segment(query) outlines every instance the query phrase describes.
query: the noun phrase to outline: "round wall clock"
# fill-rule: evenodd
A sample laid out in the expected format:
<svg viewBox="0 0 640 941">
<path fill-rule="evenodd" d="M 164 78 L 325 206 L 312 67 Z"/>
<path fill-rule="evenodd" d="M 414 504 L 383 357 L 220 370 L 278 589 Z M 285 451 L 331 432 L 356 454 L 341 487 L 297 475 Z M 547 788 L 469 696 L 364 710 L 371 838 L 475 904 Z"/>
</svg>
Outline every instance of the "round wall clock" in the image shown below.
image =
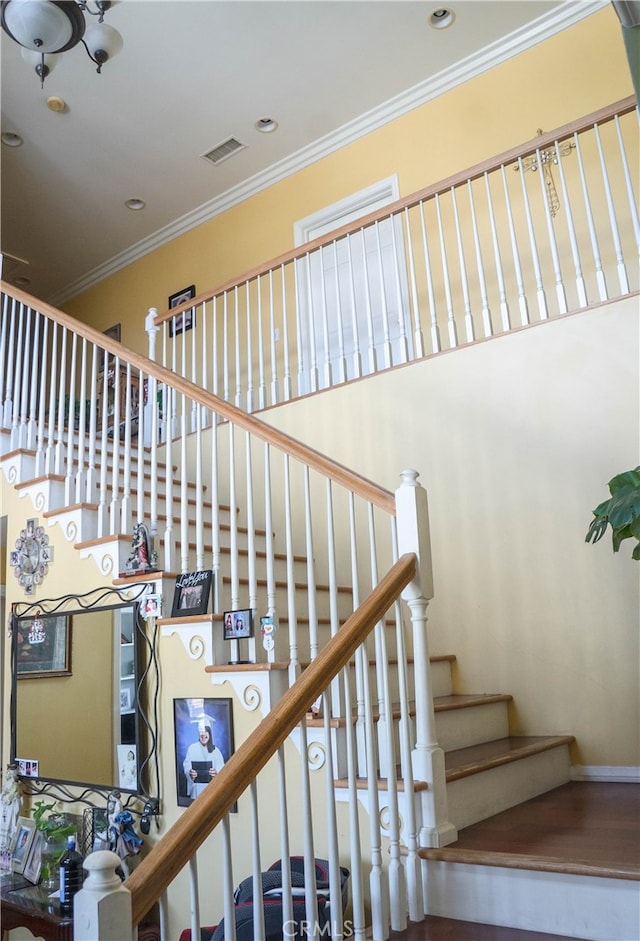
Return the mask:
<svg viewBox="0 0 640 941">
<path fill-rule="evenodd" d="M 49 538 L 43 527 L 38 525 L 38 519 L 27 519 L 25 528 L 21 530 L 15 544 L 15 550 L 10 553 L 10 564 L 19 583 L 24 589 L 26 594 L 33 594 L 36 586 L 40 584 L 48 572 L 48 567 L 53 558 L 53 549 L 49 544 Z"/>
</svg>

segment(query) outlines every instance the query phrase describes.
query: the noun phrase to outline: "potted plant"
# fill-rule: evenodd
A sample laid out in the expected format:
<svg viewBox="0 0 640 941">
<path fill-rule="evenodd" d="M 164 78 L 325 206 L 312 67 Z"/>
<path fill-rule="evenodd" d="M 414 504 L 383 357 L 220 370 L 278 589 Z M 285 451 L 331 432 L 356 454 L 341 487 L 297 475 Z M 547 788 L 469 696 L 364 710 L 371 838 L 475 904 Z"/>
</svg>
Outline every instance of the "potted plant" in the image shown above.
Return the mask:
<svg viewBox="0 0 640 941">
<path fill-rule="evenodd" d="M 593 509 L 593 518 L 584 541 L 594 543 L 600 540 L 610 525 L 612 531 L 613 551 L 617 553 L 623 540 L 630 538 L 637 540 L 631 555 L 633 559 L 640 561 L 640 465 L 633 470 L 626 471 L 613 477 L 608 484 L 611 497 Z"/>
<path fill-rule="evenodd" d="M 68 836 L 77 832 L 77 826 L 73 823 L 62 813 L 56 810 L 56 804 L 38 800 L 32 809 L 32 814 L 37 831 L 42 835 L 41 864 L 41 875 L 42 885 L 46 888 L 53 889 L 57 888 L 59 872 L 59 862 L 66 849 L 66 841 Z"/>
</svg>

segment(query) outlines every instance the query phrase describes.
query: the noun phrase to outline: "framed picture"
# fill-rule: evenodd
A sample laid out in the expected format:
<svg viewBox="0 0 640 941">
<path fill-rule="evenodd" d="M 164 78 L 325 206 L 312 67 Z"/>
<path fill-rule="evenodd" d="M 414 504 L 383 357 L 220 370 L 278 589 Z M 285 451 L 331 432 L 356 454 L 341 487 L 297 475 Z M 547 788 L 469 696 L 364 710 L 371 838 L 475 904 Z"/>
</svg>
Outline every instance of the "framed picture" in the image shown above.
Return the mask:
<svg viewBox="0 0 640 941">
<path fill-rule="evenodd" d="M 171 617 L 181 617 L 191 615 L 201 615 L 207 612 L 212 579 L 212 574 L 211 570 L 180 574 L 176 579 Z"/>
<path fill-rule="evenodd" d="M 125 687 L 120 690 L 120 707 L 121 713 L 131 710 L 131 692 L 129 688 Z"/>
<path fill-rule="evenodd" d="M 37 884 L 40 878 L 42 847 L 44 842 L 44 838 L 42 833 L 36 830 L 26 862 L 23 869 L 23 876 L 32 883 Z"/>
<path fill-rule="evenodd" d="M 16 671 L 19 679 L 34 678 L 71 675 L 71 636 L 72 618 L 67 615 L 43 615 L 38 612 L 32 617 L 18 619 L 15 634 L 15 659 Z"/>
<path fill-rule="evenodd" d="M 221 769 L 234 751 L 232 715 L 232 698 L 179 698 L 174 700 L 176 788 L 178 806 L 187 806 L 198 796 Z"/>
<path fill-rule="evenodd" d="M 17 824 L 16 835 L 12 850 L 13 856 L 13 868 L 15 873 L 23 874 L 25 866 L 27 862 L 32 843 L 36 832 L 35 822 L 32 818 L 18 817 Z"/>
<path fill-rule="evenodd" d="M 103 331 L 104 335 L 117 341 L 120 342 L 121 338 L 121 325 L 122 324 L 118 323 L 114 325 Z"/>
<path fill-rule="evenodd" d="M 173 317 L 169 321 L 169 332 L 170 338 L 193 328 L 195 320 L 195 309 L 191 308 L 180 313 Z M 192 285 L 172 295 L 168 299 L 168 305 L 169 309 L 177 307 L 195 296 L 195 285 Z"/>
<path fill-rule="evenodd" d="M 247 638 L 254 636 L 253 613 L 251 609 L 245 609 L 241 610 L 224 612 L 224 639 Z"/>
</svg>

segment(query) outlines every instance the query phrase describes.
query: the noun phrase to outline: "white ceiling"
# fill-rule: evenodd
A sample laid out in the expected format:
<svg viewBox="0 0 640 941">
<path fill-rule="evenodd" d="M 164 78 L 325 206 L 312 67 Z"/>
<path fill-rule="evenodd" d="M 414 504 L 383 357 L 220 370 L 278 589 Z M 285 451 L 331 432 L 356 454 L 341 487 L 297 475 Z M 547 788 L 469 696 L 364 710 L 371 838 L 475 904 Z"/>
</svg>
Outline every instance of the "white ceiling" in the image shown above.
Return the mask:
<svg viewBox="0 0 640 941">
<path fill-rule="evenodd" d="M 449 29 L 437 31 L 428 26 L 429 15 L 440 3 L 386 0 L 120 0 L 104 19 L 122 33 L 125 48 L 98 75 L 81 45 L 63 55 L 43 87 L 20 55 L 20 48 L 2 32 L 1 49 L 2 131 L 20 134 L 25 143 L 19 148 L 1 147 L 1 249 L 29 264 L 5 267 L 6 278 L 29 277 L 28 291 L 55 304 L 166 239 L 388 119 L 398 109 L 407 111 L 464 78 L 604 5 L 602 0 L 551 2 L 538 0 L 454 0 L 447 4 L 457 17 Z M 201 156 L 231 136 L 248 146 L 216 167 Z M 258 134 L 253 124 L 263 116 L 280 122 L 275 134 Z M 47 96 L 60 96 L 67 104 L 61 115 L 46 108 Z M 134 213 L 123 205 L 129 196 L 145 199 L 146 209 Z"/>
</svg>

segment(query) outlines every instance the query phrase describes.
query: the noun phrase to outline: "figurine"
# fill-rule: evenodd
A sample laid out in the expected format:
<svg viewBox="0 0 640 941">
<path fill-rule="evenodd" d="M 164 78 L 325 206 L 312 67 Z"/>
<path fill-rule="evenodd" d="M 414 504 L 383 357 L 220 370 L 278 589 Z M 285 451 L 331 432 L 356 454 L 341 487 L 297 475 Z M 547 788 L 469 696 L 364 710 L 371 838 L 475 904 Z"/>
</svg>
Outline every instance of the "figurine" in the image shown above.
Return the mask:
<svg viewBox="0 0 640 941">
<path fill-rule="evenodd" d="M 0 796 L 0 849 L 8 850 L 16 831 L 18 818 L 20 814 L 21 804 L 21 791 L 17 765 L 9 764 L 7 768 Z"/>
<path fill-rule="evenodd" d="M 131 574 L 148 571 L 151 567 L 150 562 L 149 534 L 145 523 L 138 523 L 134 525 L 131 547 L 131 553 L 125 564 L 125 574 Z"/>
</svg>

